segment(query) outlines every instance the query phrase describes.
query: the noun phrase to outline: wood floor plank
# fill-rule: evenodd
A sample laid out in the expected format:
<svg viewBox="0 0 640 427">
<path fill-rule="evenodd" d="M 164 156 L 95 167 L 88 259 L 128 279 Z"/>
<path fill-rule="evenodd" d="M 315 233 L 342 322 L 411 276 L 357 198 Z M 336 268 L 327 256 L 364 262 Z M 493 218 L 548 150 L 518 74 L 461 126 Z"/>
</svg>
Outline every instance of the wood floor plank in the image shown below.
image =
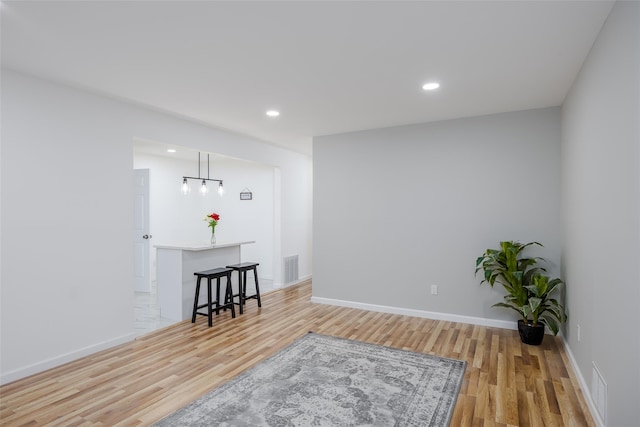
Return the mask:
<svg viewBox="0 0 640 427">
<path fill-rule="evenodd" d="M 185 321 L 144 336 L 132 342 L 100 352 L 45 372 L 0 387 L 0 426 L 147 426 L 194 400 L 268 357 L 310 331 L 414 351 L 465 360 L 468 364 L 452 419 L 451 426 L 595 426 L 559 337 L 546 336 L 541 347 L 523 345 L 515 331 L 310 303 L 312 283 L 307 283 L 262 295 L 262 309 L 249 300 L 244 314 L 233 319 L 228 311 L 215 317 L 213 327 L 207 328 L 207 318 L 198 317 L 196 324 Z"/>
</svg>

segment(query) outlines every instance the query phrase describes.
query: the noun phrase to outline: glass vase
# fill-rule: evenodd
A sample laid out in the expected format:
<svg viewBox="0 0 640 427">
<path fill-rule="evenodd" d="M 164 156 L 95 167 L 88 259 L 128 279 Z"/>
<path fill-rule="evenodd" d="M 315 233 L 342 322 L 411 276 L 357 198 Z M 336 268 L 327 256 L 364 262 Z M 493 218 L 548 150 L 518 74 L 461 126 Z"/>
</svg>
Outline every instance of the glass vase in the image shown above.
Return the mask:
<svg viewBox="0 0 640 427">
<path fill-rule="evenodd" d="M 211 241 L 210 239 L 211 245 L 215 245 L 216 244 L 216 240 L 215 231 L 212 227 L 211 237 Z"/>
</svg>

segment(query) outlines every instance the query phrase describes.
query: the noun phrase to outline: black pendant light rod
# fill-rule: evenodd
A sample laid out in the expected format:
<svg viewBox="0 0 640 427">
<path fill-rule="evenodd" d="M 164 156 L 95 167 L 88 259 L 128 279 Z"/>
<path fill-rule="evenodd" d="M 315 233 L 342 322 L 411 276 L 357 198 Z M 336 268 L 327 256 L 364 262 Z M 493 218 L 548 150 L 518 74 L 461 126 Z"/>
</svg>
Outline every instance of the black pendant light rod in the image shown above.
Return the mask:
<svg viewBox="0 0 640 427">
<path fill-rule="evenodd" d="M 203 181 L 213 181 L 221 183 L 223 182 L 223 180 L 217 179 L 202 178 L 196 177 L 183 176 L 183 179 L 190 179 Z"/>
<path fill-rule="evenodd" d="M 210 156 L 211 155 L 207 154 L 207 178 L 202 178 L 201 175 L 201 170 L 200 163 L 201 165 L 201 160 L 200 151 L 198 154 L 198 177 L 183 176 L 183 179 L 190 179 L 204 181 L 208 181 L 219 182 L 221 185 L 223 182 L 223 180 L 217 179 L 211 179 L 210 176 Z"/>
</svg>

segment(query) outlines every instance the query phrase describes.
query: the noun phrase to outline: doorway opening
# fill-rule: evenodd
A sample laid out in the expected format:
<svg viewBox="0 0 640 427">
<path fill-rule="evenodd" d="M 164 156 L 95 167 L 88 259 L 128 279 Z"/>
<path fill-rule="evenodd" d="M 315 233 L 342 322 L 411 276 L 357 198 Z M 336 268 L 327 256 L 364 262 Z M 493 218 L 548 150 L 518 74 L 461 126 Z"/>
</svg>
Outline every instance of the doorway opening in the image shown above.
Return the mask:
<svg viewBox="0 0 640 427">
<path fill-rule="evenodd" d="M 142 234 L 151 236 L 147 240 L 149 247 L 148 268 L 149 280 L 147 289 L 137 287 L 136 300 L 136 331 L 142 334 L 146 328 L 157 329 L 172 323 L 163 318 L 155 302 L 156 259 L 154 245 L 206 244 L 210 242 L 210 230 L 204 220 L 205 215 L 215 212 L 221 216 L 216 229 L 217 242 L 255 241 L 255 244 L 242 246 L 242 261 L 260 262 L 259 277 L 262 293 L 279 287 L 281 272 L 276 261 L 279 257 L 280 239 L 280 178 L 279 169 L 273 166 L 229 157 L 214 153 L 199 157 L 206 159 L 199 169 L 207 171 L 209 165 L 212 176 L 224 180 L 224 195 L 220 196 L 215 190 L 202 197 L 195 187 L 186 196 L 182 191 L 183 176 L 198 176 L 198 151 L 184 147 L 142 140 L 133 139 L 133 169 L 148 169 L 149 199 L 149 229 Z M 239 196 L 249 188 L 253 197 L 248 200 Z M 207 156 L 211 162 L 207 166 Z"/>
</svg>

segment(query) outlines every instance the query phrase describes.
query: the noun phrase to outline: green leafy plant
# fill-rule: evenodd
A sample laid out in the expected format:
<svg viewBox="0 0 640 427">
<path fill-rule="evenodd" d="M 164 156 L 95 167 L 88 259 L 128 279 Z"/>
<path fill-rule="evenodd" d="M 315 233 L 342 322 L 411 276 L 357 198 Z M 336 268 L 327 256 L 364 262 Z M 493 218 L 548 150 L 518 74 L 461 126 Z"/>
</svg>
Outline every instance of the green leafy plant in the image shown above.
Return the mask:
<svg viewBox="0 0 640 427">
<path fill-rule="evenodd" d="M 558 278 L 551 280 L 545 275 L 537 274 L 533 278 L 533 284 L 525 286 L 529 293 L 529 298 L 528 303 L 522 307 L 523 312 L 528 320 L 530 318 L 533 325 L 540 323 L 546 325 L 556 336 L 558 332 L 560 324 L 566 321 L 567 318 L 564 306 L 555 299 L 549 296 L 564 283 Z"/>
<path fill-rule="evenodd" d="M 525 323 L 533 325 L 544 324 L 556 335 L 559 330 L 559 325 L 567 319 L 564 307 L 550 295 L 559 290 L 563 283 L 559 278 L 551 280 L 545 275 L 546 269 L 538 264 L 545 259 L 538 257 L 525 257 L 523 253 L 526 248 L 533 245 L 543 246 L 537 242 L 532 242 L 524 244 L 513 241 L 502 241 L 499 249 L 487 249 L 476 261 L 476 275 L 482 269 L 484 273 L 484 277 L 480 284 L 487 282 L 492 288 L 496 282 L 503 286 L 507 293 L 504 297 L 504 301 L 494 304 L 493 307 L 503 307 L 511 309 L 517 312 Z"/>
</svg>

